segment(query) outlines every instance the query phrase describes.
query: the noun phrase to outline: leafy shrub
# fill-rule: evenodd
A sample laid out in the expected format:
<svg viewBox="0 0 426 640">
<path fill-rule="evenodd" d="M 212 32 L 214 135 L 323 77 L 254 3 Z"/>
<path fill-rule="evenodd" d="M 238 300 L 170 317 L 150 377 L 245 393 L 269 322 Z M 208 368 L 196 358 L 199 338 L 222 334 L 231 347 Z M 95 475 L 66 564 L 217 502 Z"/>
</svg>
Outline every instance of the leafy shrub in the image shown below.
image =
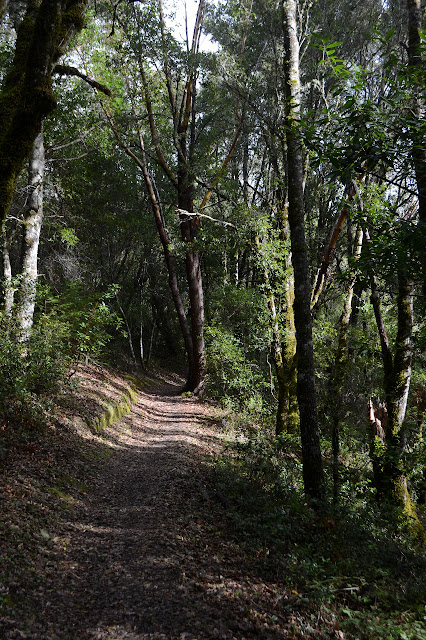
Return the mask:
<svg viewBox="0 0 426 640">
<path fill-rule="evenodd" d="M 0 418 L 5 425 L 19 425 L 24 429 L 42 424 L 45 418 L 45 408 L 48 396 L 57 390 L 65 379 L 71 365 L 85 356 L 99 357 L 111 336 L 109 330 L 112 326 L 118 329 L 121 325 L 119 319 L 108 303 L 115 294 L 114 289 L 93 297 L 83 295 L 82 291 L 73 287 L 63 299 L 51 295 L 48 289 L 41 287 L 38 293 L 38 307 L 42 306 L 47 311 L 37 314 L 28 343 L 23 343 L 18 340 L 18 332 L 13 320 L 0 313 Z"/>
<path fill-rule="evenodd" d="M 117 293 L 117 285 L 112 285 L 104 292 L 96 292 L 89 295 L 80 283 L 70 283 L 60 297 L 52 296 L 48 290 L 44 294 L 45 303 L 49 308 L 52 316 L 53 313 L 66 329 L 63 333 L 63 338 L 66 343 L 66 347 L 72 359 L 77 362 L 83 357 L 98 358 L 102 356 L 106 346 L 111 339 L 111 329 L 121 331 L 123 322 L 113 308 L 113 301 Z"/>
<path fill-rule="evenodd" d="M 237 338 L 221 326 L 207 327 L 205 331 L 207 350 L 208 392 L 217 398 L 221 398 L 227 408 L 238 410 L 241 423 L 243 424 L 252 419 L 263 421 L 264 415 L 264 398 L 266 387 L 263 373 L 257 364 L 248 360 L 243 347 Z"/>
<path fill-rule="evenodd" d="M 19 342 L 16 337 L 17 332 L 13 324 L 2 314 L 0 318 L 0 415 L 5 423 L 21 424 L 23 427 L 36 425 L 40 423 L 44 414 L 42 397 L 55 390 L 63 379 L 69 364 L 69 359 L 64 348 L 64 335 L 68 328 L 56 319 L 44 314 L 39 317 L 32 330 L 31 340 L 26 344 Z"/>
</svg>

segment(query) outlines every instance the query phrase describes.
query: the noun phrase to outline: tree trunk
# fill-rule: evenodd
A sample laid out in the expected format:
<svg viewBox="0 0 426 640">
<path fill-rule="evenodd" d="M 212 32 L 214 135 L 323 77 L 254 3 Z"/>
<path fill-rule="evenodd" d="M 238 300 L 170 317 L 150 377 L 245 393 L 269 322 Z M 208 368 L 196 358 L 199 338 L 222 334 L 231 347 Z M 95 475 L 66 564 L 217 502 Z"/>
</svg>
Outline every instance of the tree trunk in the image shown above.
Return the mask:
<svg viewBox="0 0 426 640">
<path fill-rule="evenodd" d="M 9 2 L 9 0 L 0 0 L 0 20 L 1 20 L 6 12 Z"/>
<path fill-rule="evenodd" d="M 176 149 L 178 161 L 177 180 L 168 165 L 159 143 L 146 74 L 142 63 L 140 65 L 145 94 L 145 99 L 152 139 L 160 166 L 177 189 L 179 214 L 181 226 L 181 235 L 186 245 L 185 261 L 190 307 L 190 320 L 191 326 L 190 339 L 184 335 L 189 361 L 189 372 L 185 389 L 199 395 L 203 393 L 205 384 L 206 366 L 204 334 L 204 300 L 200 258 L 196 242 L 200 220 L 199 216 L 185 215 L 184 211 L 193 214 L 194 180 L 192 165 L 196 141 L 195 128 L 196 106 L 196 82 L 193 64 L 198 51 L 205 9 L 205 0 L 200 0 L 197 13 L 190 50 L 192 55 L 180 106 L 178 107 L 177 97 L 172 82 L 170 63 L 166 47 L 164 14 L 162 0 L 159 0 L 160 24 L 163 45 L 164 67 L 174 130 L 174 145 Z M 211 189 L 202 202 L 201 209 L 206 205 L 211 194 Z M 192 346 L 189 352 L 189 341 Z"/>
<path fill-rule="evenodd" d="M 18 29 L 14 58 L 3 82 L 0 94 L 0 224 L 3 222 L 11 203 L 17 179 L 40 131 L 43 119 L 52 112 L 56 104 L 52 89 L 51 76 L 53 65 L 64 51 L 72 35 L 83 26 L 83 17 L 89 0 L 71 0 L 66 3 L 60 0 L 28 0 L 26 13 Z"/>
<path fill-rule="evenodd" d="M 419 204 L 419 246 L 423 248 L 422 257 L 424 303 L 426 299 L 426 255 L 424 248 L 426 241 L 426 143 L 422 126 L 424 119 L 424 104 L 416 92 L 420 93 L 424 87 L 425 79 L 424 63 L 422 59 L 421 39 L 422 25 L 422 13 L 421 0 L 407 0 L 408 26 L 408 65 L 414 76 L 413 116 L 417 123 L 412 127 L 412 138 L 413 146 L 412 155 L 417 185 Z"/>
<path fill-rule="evenodd" d="M 10 258 L 10 242 L 7 238 L 5 232 L 3 235 L 3 260 L 4 282 L 4 310 L 6 317 L 10 319 L 14 302 L 14 297 L 16 289 L 13 287 L 12 280 L 12 270 Z"/>
<path fill-rule="evenodd" d="M 191 380 L 194 365 L 193 342 L 186 315 L 179 289 L 174 259 L 170 249 L 170 243 L 160 203 L 157 198 L 156 191 L 153 179 L 148 170 L 142 136 L 140 134 L 140 143 L 142 160 L 140 160 L 133 155 L 127 147 L 123 147 L 136 161 L 142 170 L 145 182 L 148 192 L 157 229 L 163 249 L 168 275 L 168 282 L 172 297 L 178 317 L 179 323 L 183 338 L 188 359 L 188 380 Z"/>
<path fill-rule="evenodd" d="M 320 296 L 326 283 L 331 262 L 334 256 L 337 242 L 344 224 L 348 219 L 349 213 L 349 209 L 345 204 L 334 223 L 319 267 L 316 276 L 314 285 L 312 289 L 311 300 L 311 307 L 313 311 L 317 308 Z M 364 177 L 367 166 L 366 162 L 362 171 L 358 176 L 356 182 L 353 180 L 347 188 L 346 195 L 348 202 L 351 202 L 357 194 L 357 183 L 359 186 Z"/>
<path fill-rule="evenodd" d="M 318 424 L 314 359 L 312 333 L 312 320 L 310 306 L 311 292 L 304 222 L 304 170 L 301 138 L 298 131 L 300 104 L 299 45 L 297 36 L 296 7 L 296 0 L 283 0 L 282 4 L 285 51 L 285 62 L 284 66 L 286 94 L 287 155 L 288 197 L 289 206 L 288 215 L 290 229 L 292 260 L 294 275 L 294 314 L 296 335 L 298 376 L 297 377 L 297 393 L 299 408 L 303 463 L 303 475 L 305 492 L 308 497 L 318 501 L 324 501 L 325 492 Z"/>
<path fill-rule="evenodd" d="M 45 156 L 43 140 L 43 133 L 39 133 L 34 142 L 33 151 L 29 161 L 28 183 L 29 191 L 27 211 L 24 221 L 24 250 L 21 277 L 21 283 L 19 289 L 19 302 L 16 315 L 18 339 L 23 342 L 27 342 L 30 338 L 33 322 L 37 285 L 38 270 L 37 270 L 39 241 L 43 218 L 43 185 L 45 161 Z"/>
<path fill-rule="evenodd" d="M 386 403 L 382 410 L 382 415 L 378 416 L 371 403 L 370 410 L 370 424 L 372 428 L 372 438 L 371 455 L 376 489 L 380 497 L 401 507 L 413 526 L 417 534 L 421 527 L 417 518 L 415 508 L 409 494 L 403 463 L 401 458 L 404 446 L 404 433 L 402 428 L 405 417 L 411 376 L 414 282 L 400 270 L 398 277 L 398 293 L 397 302 L 398 324 L 394 357 L 392 355 L 380 308 L 380 299 L 375 280 L 372 277 L 372 301 L 381 343 L 384 377 L 384 386 Z"/>
<path fill-rule="evenodd" d="M 108 120 L 112 130 L 120 146 L 127 155 L 133 159 L 142 172 L 148 193 L 155 222 L 164 254 L 165 261 L 168 273 L 168 282 L 177 314 L 183 338 L 188 359 L 188 378 L 186 388 L 192 383 L 194 367 L 194 353 L 192 337 L 180 292 L 178 282 L 174 258 L 170 248 L 170 242 L 160 201 L 154 179 L 148 169 L 142 132 L 138 126 L 138 133 L 141 157 L 137 156 L 123 141 L 111 115 L 100 99 L 101 105 Z M 152 123 L 153 119 L 148 93 L 146 99 L 147 110 Z M 147 92 L 146 79 L 142 68 L 143 81 Z M 173 184 L 179 185 L 177 179 Z M 153 123 L 154 132 L 156 131 Z M 169 173 L 164 169 L 167 175 Z"/>
<path fill-rule="evenodd" d="M 343 402 L 343 388 L 346 376 L 347 362 L 348 358 L 347 353 L 348 331 L 350 322 L 355 282 L 356 278 L 353 274 L 349 282 L 346 294 L 342 316 L 340 322 L 338 343 L 333 372 L 331 405 L 332 413 L 332 430 L 333 468 L 333 495 L 336 502 L 338 501 L 339 493 L 339 465 L 340 443 L 340 419 Z M 363 238 L 363 230 L 359 226 L 355 238 L 355 249 L 353 255 L 355 262 L 359 260 L 361 253 Z"/>
<path fill-rule="evenodd" d="M 191 333 L 193 349 L 193 365 L 185 389 L 199 395 L 203 393 L 205 384 L 206 366 L 204 334 L 204 300 L 200 259 L 196 243 L 200 220 L 198 216 L 187 216 L 181 212 L 180 217 L 181 234 L 186 246 L 186 253 L 185 262 L 190 304 L 190 311 Z M 193 181 L 186 163 L 186 139 L 182 137 L 180 145 L 184 158 L 179 159 L 178 186 L 178 208 L 189 213 L 193 213 Z"/>
<path fill-rule="evenodd" d="M 278 386 L 278 402 L 276 418 L 276 435 L 279 436 L 287 432 L 287 421 L 289 410 L 289 395 L 288 374 L 284 357 L 281 334 L 278 321 L 274 296 L 271 290 L 269 298 L 268 306 L 271 313 L 272 327 L 272 335 L 271 352 L 274 363 Z M 269 284 L 269 275 L 265 267 L 265 281 Z"/>
<path fill-rule="evenodd" d="M 387 398 L 389 421 L 389 428 L 393 435 L 399 439 L 402 426 L 405 419 L 411 376 L 411 368 L 413 348 L 412 343 L 413 319 L 413 305 L 414 283 L 405 273 L 399 273 L 397 307 L 398 327 L 395 345 L 391 386 L 387 393 Z"/>
<path fill-rule="evenodd" d="M 294 353 L 291 355 L 289 347 L 293 346 L 283 342 L 282 347 L 283 356 L 287 355 L 284 361 L 282 359 L 279 366 L 276 366 L 276 372 L 278 383 L 278 402 L 276 422 L 276 436 L 286 433 L 296 433 L 299 426 L 299 413 L 297 401 L 297 363 L 294 342 Z"/>
<path fill-rule="evenodd" d="M 140 288 L 140 321 L 139 344 L 139 352 L 142 368 L 145 368 L 145 360 L 143 336 L 144 332 L 143 315 L 143 308 L 142 285 Z"/>
<path fill-rule="evenodd" d="M 286 334 L 280 341 L 279 347 L 280 351 L 280 356 L 278 360 L 279 365 L 277 368 L 278 390 L 278 405 L 276 423 L 276 434 L 286 433 L 296 433 L 300 425 L 299 420 L 299 412 L 297 398 L 297 367 L 296 344 L 294 320 L 293 308 L 294 296 L 294 285 L 292 276 L 288 276 L 286 283 L 286 299 L 285 303 L 286 307 L 285 311 L 286 319 Z"/>
<path fill-rule="evenodd" d="M 408 491 L 406 477 L 401 457 L 405 444 L 405 435 L 403 429 L 403 425 L 405 418 L 411 377 L 413 313 L 413 302 L 414 282 L 403 273 L 399 273 L 399 282 L 397 303 L 398 325 L 392 371 L 386 382 L 386 401 L 388 417 L 388 423 L 386 433 L 386 452 L 384 468 L 385 480 L 390 490 L 390 495 L 397 504 L 401 504 L 406 515 L 412 518 L 416 518 L 416 512 Z"/>
<path fill-rule="evenodd" d="M 294 334 L 293 299 L 293 285 L 292 278 L 288 277 L 285 284 L 286 291 L 284 307 L 281 312 L 286 321 L 285 336 L 281 330 L 278 317 L 276 301 L 276 295 L 271 285 L 268 269 L 264 264 L 263 269 L 263 277 L 264 283 L 269 291 L 268 306 L 271 316 L 272 339 L 270 350 L 274 364 L 278 387 L 278 401 L 275 432 L 277 437 L 287 432 L 295 433 L 299 425 L 296 392 L 296 378 L 297 374 L 296 357 L 296 343 Z M 260 256 L 261 244 L 258 236 L 256 233 L 254 241 L 257 250 Z M 284 221 L 287 225 L 287 215 Z M 278 304 L 282 306 L 280 298 Z M 289 257 L 286 262 L 290 262 Z"/>
</svg>

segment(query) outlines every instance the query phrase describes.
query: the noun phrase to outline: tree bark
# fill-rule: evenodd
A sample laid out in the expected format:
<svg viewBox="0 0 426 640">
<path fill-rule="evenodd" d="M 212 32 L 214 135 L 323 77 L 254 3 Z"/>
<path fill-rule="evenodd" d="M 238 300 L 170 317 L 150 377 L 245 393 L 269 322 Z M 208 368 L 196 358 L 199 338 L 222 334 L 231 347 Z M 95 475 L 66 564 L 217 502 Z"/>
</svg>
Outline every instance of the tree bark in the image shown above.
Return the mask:
<svg viewBox="0 0 426 640">
<path fill-rule="evenodd" d="M 191 216 L 180 213 L 180 220 L 181 234 L 186 246 L 185 262 L 190 304 L 191 333 L 193 349 L 193 366 L 185 388 L 200 396 L 204 391 L 206 368 L 204 332 L 204 300 L 200 259 L 196 243 L 200 220 L 199 216 Z M 187 164 L 186 151 L 186 139 L 182 136 L 180 140 L 180 147 L 183 157 L 179 160 L 178 183 L 178 205 L 179 209 L 193 214 L 193 202 L 194 182 Z"/>
<path fill-rule="evenodd" d="M 13 276 L 10 258 L 10 242 L 4 232 L 3 237 L 3 262 L 4 284 L 4 310 L 6 318 L 10 319 L 13 307 L 16 288 L 13 286 L 12 281 Z"/>
<path fill-rule="evenodd" d="M 421 91 L 424 87 L 425 80 L 424 63 L 422 59 L 421 45 L 422 17 L 421 0 L 407 0 L 408 26 L 408 65 L 413 75 L 414 86 L 413 97 L 413 114 L 417 124 L 412 129 L 412 139 L 413 143 L 412 156 L 417 185 L 419 204 L 419 225 L 418 232 L 420 236 L 419 244 L 422 248 L 423 292 L 424 299 L 423 304 L 426 300 L 426 253 L 423 248 L 426 241 L 426 143 L 422 129 L 422 121 L 425 107 L 421 99 L 416 93 Z"/>
<path fill-rule="evenodd" d="M 174 129 L 174 144 L 177 154 L 177 179 L 173 174 L 168 165 L 159 142 L 147 79 L 142 61 L 140 61 L 141 76 L 144 87 L 144 96 L 152 139 L 160 166 L 171 182 L 177 189 L 181 234 L 186 246 L 185 264 L 190 306 L 190 335 L 183 335 L 187 348 L 189 363 L 188 378 L 184 389 L 202 396 L 205 384 L 206 366 L 204 332 L 204 300 L 200 258 L 196 242 L 200 221 L 199 215 L 186 215 L 184 213 L 193 214 L 194 184 L 192 166 L 195 141 L 195 93 L 196 87 L 195 74 L 192 64 L 198 51 L 205 8 L 205 0 L 200 0 L 191 45 L 192 60 L 179 108 L 175 91 L 172 85 L 170 65 L 166 47 L 164 13 L 161 0 L 159 0 L 159 7 L 164 69 Z M 191 343 L 191 351 L 188 350 Z"/>
<path fill-rule="evenodd" d="M 386 403 L 379 417 L 370 405 L 370 423 L 372 430 L 371 454 L 375 484 L 379 497 L 388 500 L 401 507 L 417 531 L 420 527 L 414 506 L 408 491 L 406 477 L 401 458 L 404 446 L 404 433 L 402 429 L 405 418 L 411 376 L 414 282 L 400 269 L 398 276 L 398 291 L 397 302 L 398 326 L 393 357 L 381 312 L 379 295 L 375 279 L 372 276 L 372 301 L 381 344 L 384 378 L 384 387 Z"/>
<path fill-rule="evenodd" d="M 324 501 L 325 491 L 318 425 L 314 359 L 312 333 L 312 321 L 310 305 L 311 292 L 304 221 L 304 169 L 301 136 L 298 130 L 300 123 L 299 113 L 300 109 L 299 46 L 297 34 L 296 7 L 296 0 L 283 0 L 282 5 L 285 52 L 285 62 L 284 67 L 286 95 L 287 163 L 289 209 L 288 214 L 295 285 L 294 290 L 294 314 L 296 335 L 298 376 L 297 377 L 297 393 L 299 408 L 303 463 L 303 475 L 305 492 L 308 497 L 317 501 Z"/>
<path fill-rule="evenodd" d="M 343 311 L 340 322 L 338 343 L 337 348 L 334 365 L 332 385 L 332 396 L 331 400 L 332 418 L 333 480 L 333 497 L 337 503 L 339 496 L 339 465 L 340 443 L 340 418 L 343 401 L 343 386 L 345 381 L 348 357 L 347 353 L 348 333 L 352 308 L 352 302 L 356 278 L 353 274 L 349 282 L 344 303 Z M 360 258 L 363 240 L 363 230 L 359 225 L 355 238 L 355 246 L 353 254 L 354 261 L 357 262 Z"/>
<path fill-rule="evenodd" d="M 9 0 L 0 0 L 0 21 L 1 21 L 7 10 L 9 2 Z"/>
<path fill-rule="evenodd" d="M 285 305 L 286 327 L 285 335 L 279 338 L 278 323 L 276 323 L 276 334 L 274 337 L 274 351 L 276 354 L 276 368 L 278 383 L 278 404 L 276 422 L 276 436 L 285 433 L 296 433 L 300 425 L 299 420 L 299 412 L 297 398 L 297 362 L 295 328 L 293 308 L 294 298 L 294 287 L 293 276 L 288 275 L 285 285 Z M 286 259 L 288 268 L 290 265 L 291 259 L 289 255 Z"/>
<path fill-rule="evenodd" d="M 349 210 L 345 204 L 342 208 L 334 224 L 319 268 L 318 269 L 314 285 L 312 289 L 311 302 L 311 308 L 314 311 L 318 305 L 319 299 L 327 279 L 331 262 L 335 253 L 337 242 L 345 222 L 348 218 Z M 358 177 L 356 182 L 352 181 L 346 191 L 348 201 L 351 202 L 357 193 L 357 187 L 363 180 L 365 170 L 367 169 L 367 163 L 364 164 L 364 171 Z"/>
<path fill-rule="evenodd" d="M 391 387 L 387 395 L 389 422 L 389 427 L 393 435 L 399 437 L 405 418 L 411 378 L 411 369 L 413 350 L 412 340 L 413 324 L 413 307 L 414 281 L 404 273 L 400 271 L 398 279 L 397 317 L 398 325 L 394 354 Z"/>
<path fill-rule="evenodd" d="M 272 338 L 271 351 L 276 373 L 278 386 L 278 401 L 275 432 L 277 436 L 287 433 L 294 433 L 298 426 L 298 409 L 292 401 L 296 394 L 296 379 L 297 375 L 296 356 L 296 344 L 294 336 L 294 325 L 292 315 L 292 309 L 289 305 L 286 309 L 287 323 L 287 335 L 282 337 L 279 325 L 274 296 L 271 290 L 269 297 L 268 306 L 270 310 L 272 323 Z"/>
<path fill-rule="evenodd" d="M 194 363 L 193 342 L 186 314 L 180 293 L 174 259 L 170 247 L 170 240 L 165 225 L 160 203 L 157 198 L 152 177 L 148 170 L 142 136 L 140 133 L 139 137 L 142 157 L 142 161 L 136 158 L 142 171 L 149 196 L 156 226 L 163 249 L 165 261 L 168 273 L 168 282 L 172 297 L 178 317 L 179 323 L 183 338 L 188 359 L 188 380 L 192 379 L 194 367 Z"/>
<path fill-rule="evenodd" d="M 53 93 L 51 77 L 53 65 L 64 51 L 72 35 L 83 26 L 83 17 L 89 0 L 28 0 L 26 13 L 18 29 L 14 56 L 11 66 L 6 75 L 0 93 L 0 224 L 4 220 L 11 203 L 17 179 L 26 160 L 30 155 L 35 139 L 40 132 L 43 119 L 52 112 L 56 104 Z"/>
<path fill-rule="evenodd" d="M 41 131 L 35 139 L 32 153 L 29 161 L 28 182 L 29 192 L 27 210 L 24 221 L 24 248 L 20 287 L 18 292 L 19 298 L 16 315 L 18 338 L 21 342 L 27 342 L 30 337 L 32 328 L 36 296 L 38 271 L 37 266 L 39 241 L 43 218 L 43 187 L 45 160 L 45 154 L 43 140 L 43 135 Z"/>
</svg>

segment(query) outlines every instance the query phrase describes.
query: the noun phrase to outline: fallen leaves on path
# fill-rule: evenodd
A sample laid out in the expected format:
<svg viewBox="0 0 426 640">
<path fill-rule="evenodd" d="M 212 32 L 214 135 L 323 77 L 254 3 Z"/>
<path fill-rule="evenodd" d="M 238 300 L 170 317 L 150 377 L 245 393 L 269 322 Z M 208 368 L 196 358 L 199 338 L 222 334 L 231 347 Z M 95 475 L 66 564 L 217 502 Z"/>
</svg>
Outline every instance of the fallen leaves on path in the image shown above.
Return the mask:
<svg viewBox="0 0 426 640">
<path fill-rule="evenodd" d="M 3 565 L 0 569 L 0 635 L 6 640 L 21 638 L 29 640 L 171 640 L 276 638 L 324 638 L 289 606 L 293 598 L 279 581 L 271 582 L 255 571 L 255 566 L 232 541 L 227 531 L 226 500 L 211 483 L 210 464 L 223 447 L 223 434 L 213 426 L 218 418 L 212 408 L 192 398 L 180 397 L 177 384 L 152 382 L 150 387 L 144 387 L 130 414 L 97 436 L 85 426 L 102 408 L 103 398 L 113 399 L 123 393 L 125 378 L 90 366 L 80 371 L 80 386 L 57 405 L 61 415 L 47 431 L 10 450 L 0 478 Z"/>
</svg>

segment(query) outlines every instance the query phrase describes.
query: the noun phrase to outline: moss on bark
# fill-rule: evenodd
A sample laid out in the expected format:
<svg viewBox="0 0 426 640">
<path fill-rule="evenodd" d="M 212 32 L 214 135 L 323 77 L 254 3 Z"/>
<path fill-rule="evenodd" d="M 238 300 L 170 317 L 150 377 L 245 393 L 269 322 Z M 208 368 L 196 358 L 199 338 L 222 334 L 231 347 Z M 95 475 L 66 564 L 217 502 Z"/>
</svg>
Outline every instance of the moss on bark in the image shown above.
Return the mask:
<svg viewBox="0 0 426 640">
<path fill-rule="evenodd" d="M 63 2 L 59 0 L 28 0 L 26 13 L 18 29 L 14 58 L 4 80 L 0 93 L 0 218 L 2 223 L 10 206 L 18 176 L 31 152 L 34 141 L 41 129 L 42 121 L 52 112 L 56 105 L 51 76 L 53 65 L 63 52 L 73 34 L 83 26 L 84 13 L 87 6 L 87 0 Z"/>
</svg>

